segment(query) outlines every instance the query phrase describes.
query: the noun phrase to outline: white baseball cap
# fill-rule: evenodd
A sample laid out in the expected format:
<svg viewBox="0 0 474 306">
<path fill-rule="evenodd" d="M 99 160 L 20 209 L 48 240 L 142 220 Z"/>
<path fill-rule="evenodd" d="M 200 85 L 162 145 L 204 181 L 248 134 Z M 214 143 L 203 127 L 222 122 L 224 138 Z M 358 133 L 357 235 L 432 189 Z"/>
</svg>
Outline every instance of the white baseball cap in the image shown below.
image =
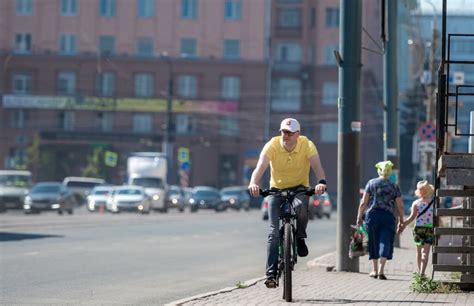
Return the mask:
<svg viewBox="0 0 474 306">
<path fill-rule="evenodd" d="M 289 131 L 293 133 L 299 131 L 300 131 L 300 126 L 299 122 L 295 119 L 291 118 L 287 118 L 283 120 L 282 121 L 280 127 L 280 131 L 285 130 Z"/>
</svg>

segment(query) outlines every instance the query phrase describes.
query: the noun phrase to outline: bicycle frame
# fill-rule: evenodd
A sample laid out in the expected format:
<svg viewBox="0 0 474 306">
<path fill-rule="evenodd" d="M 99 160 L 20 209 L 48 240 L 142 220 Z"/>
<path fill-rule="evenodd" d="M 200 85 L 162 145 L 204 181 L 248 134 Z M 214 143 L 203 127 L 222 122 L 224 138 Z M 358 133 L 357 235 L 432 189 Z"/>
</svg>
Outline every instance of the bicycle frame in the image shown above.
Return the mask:
<svg viewBox="0 0 474 306">
<path fill-rule="evenodd" d="M 268 190 L 260 191 L 262 196 L 273 195 L 284 198 L 284 201 L 280 205 L 279 228 L 280 237 L 279 242 L 279 250 L 277 282 L 277 287 L 279 284 L 279 280 L 282 275 L 284 276 L 283 289 L 283 297 L 287 302 L 291 302 L 292 298 L 292 278 L 291 274 L 297 261 L 297 246 L 295 237 L 296 235 L 296 213 L 293 202 L 297 195 L 302 194 L 310 195 L 314 194 L 314 189 L 308 188 L 291 188 L 293 189 L 277 190 Z"/>
</svg>

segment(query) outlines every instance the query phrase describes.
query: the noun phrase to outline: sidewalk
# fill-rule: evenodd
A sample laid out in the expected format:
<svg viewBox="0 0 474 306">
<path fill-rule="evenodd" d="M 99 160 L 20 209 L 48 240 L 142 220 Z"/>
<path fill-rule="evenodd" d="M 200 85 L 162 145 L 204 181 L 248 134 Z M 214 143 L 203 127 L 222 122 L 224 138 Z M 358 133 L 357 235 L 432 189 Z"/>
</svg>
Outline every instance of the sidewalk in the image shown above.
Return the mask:
<svg viewBox="0 0 474 306">
<path fill-rule="evenodd" d="M 327 272 L 336 264 L 336 257 L 335 252 L 320 257 L 308 262 L 307 266 L 297 266 L 296 270 L 293 275 L 293 304 L 298 305 L 332 304 L 355 304 L 359 305 L 372 304 L 399 305 L 425 305 L 429 304 L 442 305 L 474 305 L 474 292 L 466 293 L 436 294 L 425 294 L 413 293 L 410 289 L 412 274 L 416 269 L 415 254 L 415 247 L 412 241 L 412 235 L 410 230 L 405 230 L 400 239 L 402 248 L 395 248 L 394 259 L 387 262 L 385 274 L 389 280 L 377 280 L 369 277 L 370 263 L 367 256 L 360 257 L 360 273 L 346 272 Z M 234 287 L 187 298 L 170 303 L 167 305 L 280 305 L 287 304 L 282 298 L 282 285 L 276 289 L 267 289 L 263 283 L 264 277 L 245 282 L 249 286 L 241 290 Z M 437 280 L 442 276 L 438 272 L 434 275 Z M 431 275 L 431 270 L 426 273 Z"/>
</svg>

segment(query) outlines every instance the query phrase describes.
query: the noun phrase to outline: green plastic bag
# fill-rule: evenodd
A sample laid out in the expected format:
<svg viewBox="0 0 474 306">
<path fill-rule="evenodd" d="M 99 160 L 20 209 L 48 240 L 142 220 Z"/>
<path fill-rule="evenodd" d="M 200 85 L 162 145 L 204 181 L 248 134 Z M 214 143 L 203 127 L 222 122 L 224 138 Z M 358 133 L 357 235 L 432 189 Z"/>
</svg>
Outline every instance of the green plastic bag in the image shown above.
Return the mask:
<svg viewBox="0 0 474 306">
<path fill-rule="evenodd" d="M 368 252 L 368 233 L 365 225 L 359 226 L 361 225 L 351 225 L 351 239 L 349 247 L 349 258 L 352 258 L 366 255 Z"/>
</svg>

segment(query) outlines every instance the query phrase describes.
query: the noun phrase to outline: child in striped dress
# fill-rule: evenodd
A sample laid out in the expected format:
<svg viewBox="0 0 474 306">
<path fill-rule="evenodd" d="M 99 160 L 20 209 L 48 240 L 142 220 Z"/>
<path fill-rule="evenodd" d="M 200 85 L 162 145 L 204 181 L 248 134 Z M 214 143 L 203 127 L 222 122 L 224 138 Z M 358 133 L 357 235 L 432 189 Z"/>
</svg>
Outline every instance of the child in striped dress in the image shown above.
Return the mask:
<svg viewBox="0 0 474 306">
<path fill-rule="evenodd" d="M 413 202 L 411 209 L 411 213 L 407 220 L 403 224 L 402 228 L 404 228 L 416 219 L 415 226 L 413 230 L 414 241 L 417 248 L 417 253 L 416 258 L 417 262 L 418 272 L 423 276 L 425 275 L 425 271 L 428 263 L 430 249 L 434 239 L 433 226 L 433 203 L 434 199 L 432 198 L 434 191 L 434 187 L 425 180 L 424 180 L 417 183 L 417 188 L 414 194 L 419 198 Z"/>
</svg>

